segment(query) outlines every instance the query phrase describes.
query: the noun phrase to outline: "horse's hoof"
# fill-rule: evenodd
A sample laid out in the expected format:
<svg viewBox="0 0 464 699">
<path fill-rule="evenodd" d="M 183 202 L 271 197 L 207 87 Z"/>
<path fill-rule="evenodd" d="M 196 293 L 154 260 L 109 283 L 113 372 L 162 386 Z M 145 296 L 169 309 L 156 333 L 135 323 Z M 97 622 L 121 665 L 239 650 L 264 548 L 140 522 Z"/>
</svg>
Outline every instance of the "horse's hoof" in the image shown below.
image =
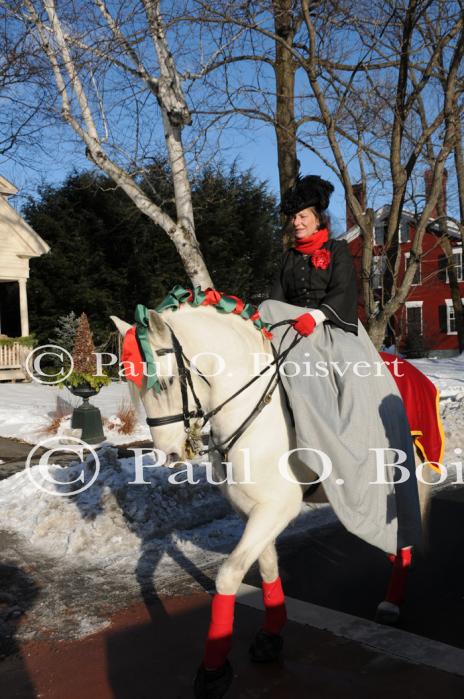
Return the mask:
<svg viewBox="0 0 464 699">
<path fill-rule="evenodd" d="M 260 663 L 264 663 L 276 661 L 281 653 L 283 645 L 283 639 L 281 635 L 273 634 L 260 630 L 257 634 L 249 649 L 250 657 L 253 662 Z"/>
<path fill-rule="evenodd" d="M 195 699 L 222 699 L 232 682 L 233 676 L 233 671 L 228 659 L 222 667 L 215 670 L 206 670 L 202 664 L 197 671 L 194 683 L 194 693 Z"/>
<path fill-rule="evenodd" d="M 378 624 L 379 623 L 392 626 L 397 625 L 400 619 L 400 609 L 397 605 L 387 601 L 382 601 L 378 606 L 376 611 L 375 620 Z"/>
</svg>

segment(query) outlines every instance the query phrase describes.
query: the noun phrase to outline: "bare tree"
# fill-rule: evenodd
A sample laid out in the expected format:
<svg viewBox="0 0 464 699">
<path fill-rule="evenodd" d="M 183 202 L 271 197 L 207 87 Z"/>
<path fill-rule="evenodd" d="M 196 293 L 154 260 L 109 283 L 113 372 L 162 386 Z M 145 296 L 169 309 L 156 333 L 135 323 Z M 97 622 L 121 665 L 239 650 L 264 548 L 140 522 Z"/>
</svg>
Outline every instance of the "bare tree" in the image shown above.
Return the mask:
<svg viewBox="0 0 464 699">
<path fill-rule="evenodd" d="M 464 20 L 462 0 L 359 0 L 355 8 L 350 0 L 302 0 L 289 3 L 262 1 L 245 4 L 198 1 L 202 21 L 218 27 L 219 32 L 230 26 L 249 34 L 248 50 L 223 55 L 223 63 L 207 67 L 208 75 L 215 68 L 227 71 L 227 99 L 237 98 L 238 92 L 232 93 L 230 76 L 233 65 L 252 56 L 256 64 L 268 57 L 272 49 L 288 57 L 287 84 L 294 87 L 295 123 L 293 131 L 296 142 L 313 151 L 343 184 L 347 203 L 361 232 L 363 242 L 361 284 L 369 334 L 375 345 L 380 346 L 389 322 L 407 298 L 422 254 L 423 239 L 440 191 L 445 164 L 455 148 L 461 111 L 456 102 L 464 51 Z M 434 145 L 433 171 L 429 198 L 417 218 L 409 265 L 404 276 L 400 278 L 401 250 L 399 232 L 403 208 L 413 195 L 416 172 L 427 164 L 426 145 L 432 138 Z M 388 217 L 383 252 L 387 261 L 386 292 L 380 304 L 373 291 L 374 200 L 381 189 L 384 201 L 388 197 Z M 283 120 L 279 124 L 274 112 L 249 108 L 249 118 L 261 118 L 275 128 L 277 140 L 281 144 Z M 368 195 L 370 206 L 363 207 L 356 195 L 355 182 Z M 274 82 L 271 105 L 275 110 L 282 89 Z M 431 22 L 436 26 L 428 44 L 424 45 L 423 36 Z M 418 116 L 419 99 L 426 106 L 427 118 L 424 123 Z M 292 129 L 286 127 L 287 138 L 291 141 Z M 278 19 L 286 31 L 278 31 Z M 242 115 L 248 110 L 241 106 Z M 442 88 L 437 92 L 440 79 Z"/>
<path fill-rule="evenodd" d="M 20 31 L 18 27 L 5 22 L 0 9 L 0 158 L 4 161 L 14 158 L 20 147 L 31 148 L 36 144 L 39 137 L 39 128 L 35 118 L 42 107 L 40 101 L 31 100 L 30 96 L 33 82 L 40 70 L 39 66 L 31 64 L 31 55 L 27 32 Z"/>
<path fill-rule="evenodd" d="M 34 46 L 39 47 L 47 61 L 54 87 L 54 99 L 51 106 L 71 128 L 85 148 L 86 156 L 122 189 L 143 213 L 165 232 L 173 242 L 194 285 L 213 286 L 196 238 L 188 170 L 182 138 L 184 129 L 191 124 L 191 115 L 184 94 L 178 70 L 168 44 L 165 19 L 161 12 L 159 0 L 136 0 L 132 3 L 113 3 L 107 6 L 103 0 L 73 4 L 72 0 L 61 3 L 50 0 L 25 0 L 21 3 L 1 2 L 11 21 L 21 21 Z M 176 219 L 172 218 L 155 193 L 149 197 L 138 176 L 147 164 L 146 152 L 142 155 L 144 134 L 149 134 L 152 142 L 163 135 L 171 171 L 175 199 Z"/>
<path fill-rule="evenodd" d="M 463 160 L 461 129 L 462 114 L 464 106 L 462 99 L 464 88 L 464 73 L 462 64 L 457 67 L 454 89 L 449 94 L 448 75 L 445 52 L 440 45 L 440 23 L 426 12 L 424 16 L 425 21 L 420 28 L 420 33 L 429 52 L 434 53 L 436 47 L 440 46 L 440 50 L 437 57 L 436 73 L 437 83 L 441 86 L 444 102 L 447 108 L 444 114 L 444 124 L 452 123 L 452 131 L 454 135 L 453 151 L 455 164 L 455 171 L 458 188 L 458 194 L 464 190 L 464 171 L 459 170 Z M 464 350 L 464 316 L 458 277 L 454 261 L 452 241 L 448 227 L 449 218 L 446 209 L 445 181 L 439 192 L 436 205 L 436 211 L 437 217 L 434 222 L 438 225 L 441 237 L 440 244 L 445 254 L 447 275 L 453 304 L 455 323 L 458 339 L 459 352 Z M 427 111 L 423 97 L 420 93 L 417 98 L 417 112 L 424 133 L 428 134 L 425 142 L 424 157 L 429 167 L 429 173 L 436 159 L 434 139 L 428 129 L 429 125 Z M 461 241 L 464 245 L 464 227 L 461 210 L 461 222 L 454 220 L 460 230 Z M 417 86 L 417 79 L 413 72 L 410 77 Z"/>
</svg>

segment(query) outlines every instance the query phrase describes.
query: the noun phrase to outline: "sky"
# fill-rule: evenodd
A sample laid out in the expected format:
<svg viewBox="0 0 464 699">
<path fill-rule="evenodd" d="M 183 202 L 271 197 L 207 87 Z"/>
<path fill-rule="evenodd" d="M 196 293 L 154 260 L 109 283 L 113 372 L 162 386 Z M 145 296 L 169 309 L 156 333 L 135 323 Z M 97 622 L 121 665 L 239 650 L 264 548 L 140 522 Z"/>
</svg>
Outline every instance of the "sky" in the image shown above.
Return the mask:
<svg viewBox="0 0 464 699">
<path fill-rule="evenodd" d="M 80 170 L 88 169 L 92 165 L 84 156 L 84 147 L 62 138 L 55 131 L 44 139 L 43 152 L 39 153 L 31 160 L 29 154 L 20 150 L 14 160 L 0 159 L 0 174 L 15 185 L 20 190 L 18 195 L 8 201 L 20 210 L 29 196 L 36 197 L 38 188 L 45 183 L 58 186 L 74 169 Z M 240 170 L 251 169 L 257 179 L 267 181 L 270 191 L 279 197 L 279 187 L 276 143 L 271 129 L 254 128 L 241 132 L 231 132 L 225 139 L 224 160 L 231 163 L 236 160 Z M 317 174 L 331 181 L 335 187 L 329 210 L 332 218 L 332 227 L 335 233 L 340 233 L 344 230 L 345 214 L 345 203 L 343 189 L 334 175 L 327 167 L 321 164 L 315 156 L 307 151 L 301 151 L 299 155 L 302 174 Z"/>
<path fill-rule="evenodd" d="M 13 160 L 0 159 L 0 173 L 19 188 L 20 195 L 9 200 L 19 211 L 29 196 L 36 197 L 38 187 L 44 184 L 58 185 L 74 170 L 88 170 L 93 166 L 85 156 L 83 143 L 76 141 L 70 127 L 64 124 L 60 126 L 55 123 L 49 130 L 42 133 L 40 147 L 32 149 L 28 146 L 18 147 Z M 110 104 L 109 123 L 110 134 L 118 144 L 120 152 L 132 154 L 137 140 L 135 134 L 139 128 L 140 151 L 144 149 L 151 155 L 157 153 L 156 148 L 164 147 L 159 115 L 156 105 L 148 99 L 139 99 L 136 108 L 140 108 L 139 123 L 135 123 L 132 96 L 133 84 L 128 85 L 109 70 L 102 81 L 98 83 L 98 88 L 103 87 L 105 105 Z M 276 142 L 273 127 L 256 121 L 241 120 L 241 127 L 221 131 L 219 156 L 224 163 L 236 162 L 240 171 L 250 169 L 257 179 L 267 181 L 269 190 L 279 198 L 279 191 Z M 338 235 L 345 232 L 345 200 L 343 188 L 333 172 L 310 150 L 300 147 L 298 154 L 301 164 L 301 175 L 317 174 L 332 182 L 335 188 L 329 210 L 331 217 L 333 234 Z M 368 193 L 370 205 L 377 208 L 388 201 L 388 182 L 374 184 Z M 245 92 L 253 83 L 252 68 L 245 66 L 233 72 L 234 88 L 246 86 Z M 261 100 L 273 102 L 267 92 L 270 79 L 264 66 L 260 78 L 262 90 L 256 99 L 260 107 Z M 298 94 L 307 96 L 306 77 L 298 77 Z M 356 181 L 352 155 L 345 153 L 352 179 Z M 208 96 L 212 103 L 222 101 L 212 87 Z M 198 94 L 193 87 L 193 102 L 199 104 Z M 191 60 L 191 54 L 188 50 L 180 60 Z M 189 140 L 189 129 L 185 128 L 185 140 Z M 330 160 L 331 154 L 325 150 L 326 157 Z M 54 109 L 60 110 L 58 102 Z"/>
<path fill-rule="evenodd" d="M 60 126 L 55 125 L 47 130 L 43 130 L 40 135 L 41 144 L 31 151 L 30 145 L 19 145 L 11 158 L 0 157 L 0 174 L 15 185 L 19 190 L 19 194 L 8 201 L 20 211 L 29 198 L 37 196 L 38 188 L 44 184 L 59 185 L 74 170 L 84 170 L 92 168 L 92 163 L 85 157 L 83 144 L 75 137 L 70 127 L 64 124 Z M 258 180 L 267 182 L 269 190 L 279 198 L 279 186 L 276 142 L 273 127 L 254 121 L 250 121 L 240 127 L 222 131 L 219 156 L 226 164 L 236 161 L 240 171 L 250 169 Z M 301 174 L 317 174 L 331 181 L 335 187 L 329 211 L 332 219 L 332 229 L 336 235 L 344 231 L 345 215 L 345 203 L 343 189 L 332 171 L 324 165 L 308 150 L 301 148 L 298 156 L 301 162 Z M 126 114 L 117 126 L 126 133 L 134 127 Z M 156 131 L 147 135 L 147 142 L 151 147 L 156 141 Z M 149 111 L 144 123 L 150 122 L 148 132 L 153 129 L 153 113 Z M 125 135 L 121 132 L 121 142 L 125 145 Z M 189 136 L 188 126 L 185 130 L 185 141 Z M 115 133 L 116 139 L 119 140 L 120 133 Z"/>
</svg>

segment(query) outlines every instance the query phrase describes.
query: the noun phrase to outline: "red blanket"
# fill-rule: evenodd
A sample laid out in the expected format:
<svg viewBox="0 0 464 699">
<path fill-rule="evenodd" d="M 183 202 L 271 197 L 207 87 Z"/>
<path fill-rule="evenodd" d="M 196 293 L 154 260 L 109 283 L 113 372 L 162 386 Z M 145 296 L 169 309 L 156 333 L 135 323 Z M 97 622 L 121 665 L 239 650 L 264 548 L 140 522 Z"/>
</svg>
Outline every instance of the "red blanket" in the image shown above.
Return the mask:
<svg viewBox="0 0 464 699">
<path fill-rule="evenodd" d="M 421 452 L 424 458 L 435 470 L 440 471 L 440 467 L 435 464 L 441 464 L 444 450 L 444 434 L 439 412 L 439 392 L 435 385 L 421 372 L 409 362 L 397 356 L 384 352 L 380 352 L 380 356 L 388 367 L 394 378 L 404 403 L 411 431 L 416 445 Z"/>
</svg>

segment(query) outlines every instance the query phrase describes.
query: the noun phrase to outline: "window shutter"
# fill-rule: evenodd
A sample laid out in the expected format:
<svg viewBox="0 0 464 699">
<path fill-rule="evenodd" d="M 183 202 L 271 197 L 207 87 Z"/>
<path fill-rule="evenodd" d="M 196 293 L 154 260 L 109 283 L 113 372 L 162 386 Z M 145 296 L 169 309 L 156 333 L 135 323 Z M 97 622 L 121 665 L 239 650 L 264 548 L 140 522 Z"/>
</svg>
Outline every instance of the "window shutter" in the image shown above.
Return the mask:
<svg viewBox="0 0 464 699">
<path fill-rule="evenodd" d="M 447 334 L 448 329 L 447 326 L 447 309 L 446 304 L 443 304 L 438 307 L 439 319 L 439 323 L 440 331 L 443 333 Z"/>
<path fill-rule="evenodd" d="M 446 273 L 447 267 L 447 257 L 444 255 L 440 255 L 438 259 L 438 278 L 442 281 L 446 283 L 447 281 L 447 277 Z"/>
</svg>

